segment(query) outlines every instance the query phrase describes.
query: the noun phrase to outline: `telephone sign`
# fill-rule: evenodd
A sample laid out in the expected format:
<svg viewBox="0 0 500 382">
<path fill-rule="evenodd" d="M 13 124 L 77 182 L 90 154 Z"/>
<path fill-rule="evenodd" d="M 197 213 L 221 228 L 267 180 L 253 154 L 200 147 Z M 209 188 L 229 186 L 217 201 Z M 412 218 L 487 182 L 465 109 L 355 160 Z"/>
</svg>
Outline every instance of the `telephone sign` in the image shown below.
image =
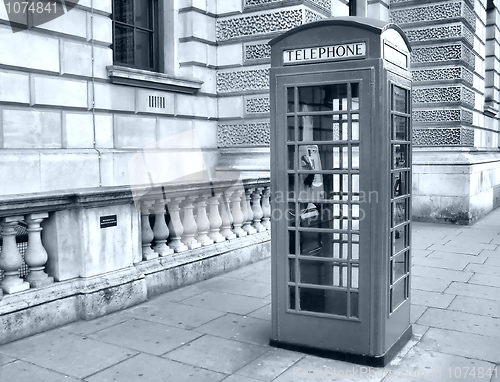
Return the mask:
<svg viewBox="0 0 500 382">
<path fill-rule="evenodd" d="M 359 17 L 335 17 L 303 25 L 287 32 L 271 41 L 271 176 L 273 193 L 272 207 L 282 218 L 272 220 L 272 345 L 375 366 L 385 365 L 411 336 L 410 316 L 411 154 L 411 82 L 408 67 L 410 46 L 402 31 L 396 25 Z"/>
</svg>

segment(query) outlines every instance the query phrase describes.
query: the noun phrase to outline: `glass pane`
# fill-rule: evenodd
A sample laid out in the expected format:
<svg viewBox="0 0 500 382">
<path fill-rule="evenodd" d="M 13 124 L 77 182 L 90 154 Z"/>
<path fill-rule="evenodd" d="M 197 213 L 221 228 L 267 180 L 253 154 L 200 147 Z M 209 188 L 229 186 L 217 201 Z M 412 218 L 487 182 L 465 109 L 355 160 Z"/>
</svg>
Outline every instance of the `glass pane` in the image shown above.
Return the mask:
<svg viewBox="0 0 500 382">
<path fill-rule="evenodd" d="M 295 190 L 295 175 L 293 174 L 288 174 L 288 198 L 290 199 L 294 199 L 297 193 L 297 190 Z M 276 196 L 279 197 L 279 195 Z"/>
<path fill-rule="evenodd" d="M 348 169 L 349 167 L 349 149 L 347 145 L 343 145 L 345 146 L 339 146 L 333 147 L 333 169 Z"/>
<path fill-rule="evenodd" d="M 394 283 L 406 274 L 407 268 L 407 252 L 403 252 L 395 256 L 392 261 L 391 259 L 392 267 L 391 283 Z"/>
<path fill-rule="evenodd" d="M 135 46 L 136 50 L 135 65 L 144 68 L 152 68 L 153 66 L 152 52 L 153 40 L 153 33 L 136 30 L 136 37 Z"/>
<path fill-rule="evenodd" d="M 350 299 L 351 307 L 351 311 L 350 313 L 351 317 L 359 317 L 359 294 L 356 292 L 352 292 L 350 295 L 351 301 Z"/>
<path fill-rule="evenodd" d="M 300 255 L 305 256 L 328 257 L 332 257 L 333 254 L 331 245 L 333 236 L 333 233 L 319 232 L 299 232 L 300 244 Z"/>
<path fill-rule="evenodd" d="M 328 262 L 319 261 L 299 260 L 299 270 L 300 283 L 306 284 L 310 284 L 328 286 L 333 286 L 333 272 L 332 263 Z"/>
<path fill-rule="evenodd" d="M 359 85 L 358 83 L 355 83 L 351 84 L 351 95 L 352 99 L 351 102 L 352 102 L 351 106 L 351 110 L 358 110 L 359 108 Z"/>
<path fill-rule="evenodd" d="M 135 22 L 136 26 L 143 28 L 149 29 L 153 29 L 151 23 L 152 16 L 151 13 L 151 8 L 152 2 L 148 0 L 147 1 L 143 0 L 135 0 Z"/>
<path fill-rule="evenodd" d="M 299 170 L 307 171 L 320 170 L 324 170 L 347 169 L 349 166 L 349 150 L 347 145 L 328 145 L 298 145 L 299 165 Z M 308 186 L 312 186 L 309 183 Z"/>
<path fill-rule="evenodd" d="M 287 148 L 288 156 L 287 154 L 288 169 L 292 170 L 293 169 L 295 168 L 295 146 L 293 145 L 288 145 Z"/>
<path fill-rule="evenodd" d="M 119 63 L 133 65 L 134 63 L 134 32 L 133 28 L 124 26 L 116 25 L 115 28 L 114 51 L 115 57 L 115 61 Z"/>
<path fill-rule="evenodd" d="M 290 87 L 288 88 L 287 89 L 287 112 L 294 112 L 294 88 Z"/>
<path fill-rule="evenodd" d="M 352 169 L 359 169 L 359 146 L 354 146 L 354 144 L 351 148 L 352 154 L 352 164 L 351 162 Z"/>
<path fill-rule="evenodd" d="M 295 248 L 296 250 L 295 244 L 295 240 L 296 234 L 295 230 L 289 230 L 288 233 L 288 253 L 291 255 L 295 255 L 296 253 Z"/>
<path fill-rule="evenodd" d="M 404 168 L 408 167 L 408 145 L 406 144 L 394 144 L 393 147 L 393 167 L 394 169 L 399 168 Z"/>
<path fill-rule="evenodd" d="M 401 251 L 406 247 L 405 238 L 405 227 L 401 227 L 397 229 L 396 229 L 392 232 L 393 254 L 395 254 Z"/>
<path fill-rule="evenodd" d="M 301 227 L 322 228 L 329 229 L 333 229 L 335 220 L 339 218 L 339 211 L 334 207 L 338 206 L 333 204 L 309 203 L 299 203 L 300 208 L 299 223 Z"/>
<path fill-rule="evenodd" d="M 295 286 L 289 286 L 289 309 L 295 310 L 296 309 L 295 304 L 296 296 L 295 298 L 296 293 L 296 289 Z"/>
<path fill-rule="evenodd" d="M 351 288 L 356 289 L 360 288 L 359 287 L 359 269 L 357 264 L 352 264 L 351 269 Z"/>
<path fill-rule="evenodd" d="M 333 247 L 333 256 L 334 258 L 343 259 L 348 259 L 349 254 L 348 235 L 346 234 L 334 234 Z"/>
<path fill-rule="evenodd" d="M 351 128 L 351 140 L 359 140 L 359 114 L 352 114 L 351 119 L 352 117 Z"/>
<path fill-rule="evenodd" d="M 287 210 L 285 213 L 285 218 L 287 222 L 289 227 L 295 227 L 296 225 L 296 203 L 292 202 L 290 202 L 289 201 Z M 274 216 L 274 218 L 280 217 L 278 216 Z"/>
<path fill-rule="evenodd" d="M 407 199 L 404 199 L 393 202 L 393 223 L 394 221 L 393 227 L 394 227 L 408 220 L 407 217 Z"/>
<path fill-rule="evenodd" d="M 347 291 L 326 290 L 307 288 L 299 288 L 300 292 L 300 310 L 313 312 L 334 314 L 343 316 L 347 315 Z"/>
<path fill-rule="evenodd" d="M 294 259 L 289 259 L 288 264 L 289 262 L 289 273 L 288 271 L 289 277 L 289 281 L 292 282 L 296 282 L 295 264 L 296 260 Z"/>
<path fill-rule="evenodd" d="M 351 258 L 354 260 L 358 260 L 359 258 L 359 243 L 352 243 L 351 252 Z"/>
<path fill-rule="evenodd" d="M 287 117 L 287 140 L 290 141 L 295 141 L 295 118 L 293 117 Z"/>
<path fill-rule="evenodd" d="M 408 180 L 409 172 L 407 171 L 401 171 L 403 172 L 399 172 L 392 174 L 392 187 L 393 193 L 392 197 L 394 198 L 399 196 L 406 195 L 409 193 L 409 187 Z"/>
<path fill-rule="evenodd" d="M 338 85 L 325 85 L 301 87 L 298 88 L 299 102 L 299 112 L 320 111 L 343 110 L 347 109 L 347 84 L 340 84 Z"/>
<path fill-rule="evenodd" d="M 333 115 L 333 140 L 347 140 L 349 139 L 348 134 L 348 115 L 346 114 L 335 114 L 337 115 Z"/>
<path fill-rule="evenodd" d="M 134 24 L 134 0 L 114 0 L 113 9 L 115 20 L 129 24 Z"/>
<path fill-rule="evenodd" d="M 397 86 L 393 86 L 393 110 L 396 111 L 406 113 L 408 112 L 407 105 L 407 90 L 404 89 Z"/>
<path fill-rule="evenodd" d="M 334 121 L 332 125 L 332 115 L 326 116 L 302 116 L 298 118 L 299 141 L 326 141 L 339 140 L 335 137 L 338 135 L 338 124 Z M 347 121 L 345 121 L 345 128 L 347 128 Z"/>
<path fill-rule="evenodd" d="M 394 285 L 391 291 L 391 311 L 394 311 L 405 299 L 405 285 L 407 281 L 407 278 L 403 278 L 398 282 Z"/>
<path fill-rule="evenodd" d="M 408 135 L 408 130 L 407 128 L 409 119 L 406 117 L 397 116 L 393 116 L 393 135 L 392 139 L 394 140 L 407 141 L 409 140 Z"/>
</svg>

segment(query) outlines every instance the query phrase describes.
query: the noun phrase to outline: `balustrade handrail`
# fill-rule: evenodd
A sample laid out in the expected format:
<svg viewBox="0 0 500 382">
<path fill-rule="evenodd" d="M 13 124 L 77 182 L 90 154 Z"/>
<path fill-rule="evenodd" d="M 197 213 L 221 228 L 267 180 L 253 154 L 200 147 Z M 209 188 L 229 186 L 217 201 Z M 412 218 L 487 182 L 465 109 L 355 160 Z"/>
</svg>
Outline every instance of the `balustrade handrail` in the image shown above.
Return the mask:
<svg viewBox="0 0 500 382">
<path fill-rule="evenodd" d="M 271 178 L 227 179 L 214 178 L 199 180 L 161 183 L 152 185 L 116 186 L 108 186 L 89 188 L 44 192 L 29 194 L 0 196 L 0 218 L 16 215 L 24 215 L 30 213 L 57 211 L 68 209 L 88 208 L 133 203 L 145 199 L 155 199 L 162 195 L 168 197 L 183 196 L 223 190 L 233 188 L 238 186 L 249 187 L 269 186 Z"/>
</svg>

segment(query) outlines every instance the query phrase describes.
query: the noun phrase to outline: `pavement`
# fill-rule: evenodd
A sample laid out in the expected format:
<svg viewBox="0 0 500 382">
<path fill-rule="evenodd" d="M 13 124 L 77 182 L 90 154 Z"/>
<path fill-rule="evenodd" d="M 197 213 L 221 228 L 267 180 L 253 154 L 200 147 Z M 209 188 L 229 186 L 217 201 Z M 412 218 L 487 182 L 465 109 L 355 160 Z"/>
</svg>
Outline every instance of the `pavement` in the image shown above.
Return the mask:
<svg viewBox="0 0 500 382">
<path fill-rule="evenodd" d="M 500 381 L 500 249 L 500 208 L 470 226 L 413 223 L 412 294 L 411 318 L 414 334 L 410 341 L 386 368 L 371 368 L 270 347 L 268 343 L 271 328 L 270 301 L 270 259 L 264 260 L 212 279 L 158 296 L 143 304 L 91 321 L 81 321 L 8 344 L 0 346 L 0 381 L 16 382 L 103 381 L 242 382 L 359 381 Z"/>
</svg>

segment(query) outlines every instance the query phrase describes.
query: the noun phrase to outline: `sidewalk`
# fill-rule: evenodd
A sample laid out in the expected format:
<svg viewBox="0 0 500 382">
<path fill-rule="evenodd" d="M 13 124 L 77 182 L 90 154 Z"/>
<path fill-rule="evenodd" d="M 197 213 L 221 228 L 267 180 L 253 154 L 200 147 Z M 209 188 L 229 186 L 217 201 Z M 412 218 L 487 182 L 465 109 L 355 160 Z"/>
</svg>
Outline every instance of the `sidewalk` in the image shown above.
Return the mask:
<svg viewBox="0 0 500 382">
<path fill-rule="evenodd" d="M 268 344 L 270 333 L 270 260 L 265 260 L 209 280 L 164 294 L 135 307 L 91 321 L 81 321 L 0 347 L 0 381 L 19 382 L 99 381 L 142 382 L 156 381 L 237 382 L 273 381 L 277 382 L 324 381 L 500 381 L 500 237 L 500 208 L 470 227 L 421 223 L 413 223 L 412 316 L 414 337 L 387 368 L 372 368 L 271 348 Z"/>
</svg>

